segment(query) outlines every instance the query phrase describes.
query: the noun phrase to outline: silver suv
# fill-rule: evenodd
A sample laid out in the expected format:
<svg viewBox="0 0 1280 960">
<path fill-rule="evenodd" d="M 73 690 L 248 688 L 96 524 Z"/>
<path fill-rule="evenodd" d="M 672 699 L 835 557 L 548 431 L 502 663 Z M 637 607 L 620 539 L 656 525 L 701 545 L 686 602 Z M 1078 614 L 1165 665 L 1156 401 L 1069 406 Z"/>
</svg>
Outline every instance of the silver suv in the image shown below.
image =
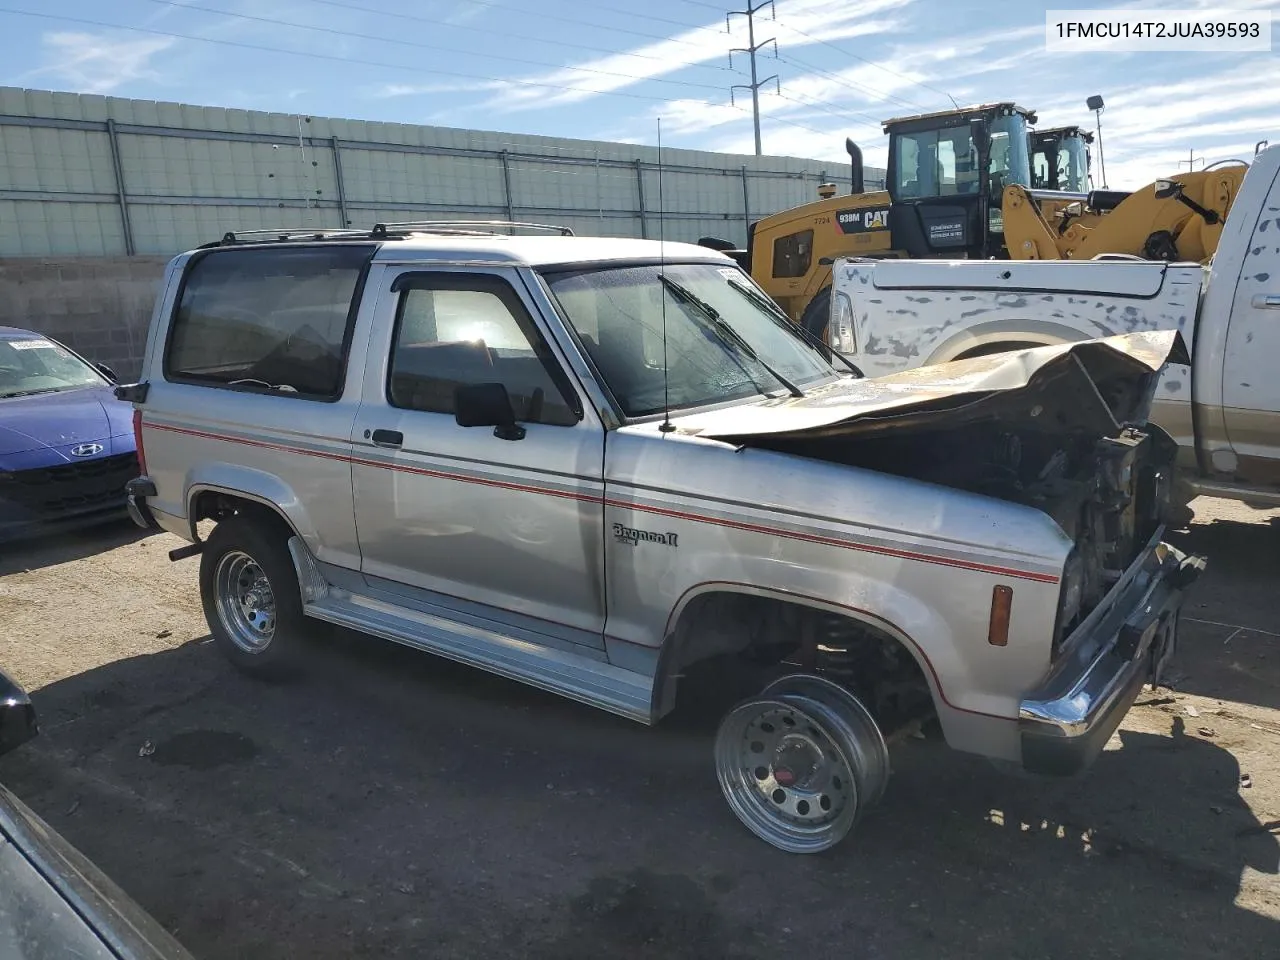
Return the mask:
<svg viewBox="0 0 1280 960">
<path fill-rule="evenodd" d="M 929 722 L 951 747 L 1044 773 L 1070 773 L 1090 763 L 1173 650 L 1181 594 L 1201 565 L 1161 541 L 1174 444 L 1144 422 L 1152 387 L 1177 335 L 1145 334 L 997 356 L 868 381 L 792 323 L 730 258 L 698 245 L 527 233 L 537 226 L 426 223 L 313 234 L 232 235 L 172 260 L 153 318 L 142 379 L 117 391 L 133 403 L 143 475 L 130 488 L 133 518 L 191 541 L 171 556 L 200 555 L 200 587 L 211 634 L 236 667 L 269 677 L 297 669 L 321 620 L 458 660 L 651 725 L 673 710 L 691 665 L 717 660 L 754 663 L 770 679 L 723 717 L 713 745 L 716 774 L 731 809 L 753 833 L 782 850 L 813 853 L 834 846 L 881 796 L 889 774 L 887 744 Z M 206 540 L 196 525 L 216 521 Z"/>
</svg>

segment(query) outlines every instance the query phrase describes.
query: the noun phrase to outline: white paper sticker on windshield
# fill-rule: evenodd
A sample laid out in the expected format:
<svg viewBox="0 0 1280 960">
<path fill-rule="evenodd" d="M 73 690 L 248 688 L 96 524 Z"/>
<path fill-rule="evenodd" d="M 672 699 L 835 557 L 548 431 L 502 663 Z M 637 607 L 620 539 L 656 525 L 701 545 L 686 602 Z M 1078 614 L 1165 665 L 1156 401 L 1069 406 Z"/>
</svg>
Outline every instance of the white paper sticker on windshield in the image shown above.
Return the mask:
<svg viewBox="0 0 1280 960">
<path fill-rule="evenodd" d="M 42 348 L 49 349 L 57 349 L 56 344 L 44 339 L 29 339 L 27 340 L 12 340 L 8 341 L 11 347 L 17 350 L 38 349 Z"/>
<path fill-rule="evenodd" d="M 718 273 L 722 276 L 730 280 L 741 280 L 742 276 L 741 271 L 734 268 L 718 268 Z"/>
</svg>

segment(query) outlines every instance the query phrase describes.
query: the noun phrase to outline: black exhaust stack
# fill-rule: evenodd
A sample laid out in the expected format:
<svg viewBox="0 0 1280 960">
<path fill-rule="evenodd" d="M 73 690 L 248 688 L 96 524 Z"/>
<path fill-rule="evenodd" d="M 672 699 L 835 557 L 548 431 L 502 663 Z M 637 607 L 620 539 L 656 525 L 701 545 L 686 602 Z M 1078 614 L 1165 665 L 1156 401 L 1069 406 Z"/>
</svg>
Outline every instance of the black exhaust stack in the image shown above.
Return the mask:
<svg viewBox="0 0 1280 960">
<path fill-rule="evenodd" d="M 865 193 L 863 160 L 861 150 L 850 138 L 846 138 L 846 149 L 851 159 L 851 194 L 856 195 Z"/>
</svg>

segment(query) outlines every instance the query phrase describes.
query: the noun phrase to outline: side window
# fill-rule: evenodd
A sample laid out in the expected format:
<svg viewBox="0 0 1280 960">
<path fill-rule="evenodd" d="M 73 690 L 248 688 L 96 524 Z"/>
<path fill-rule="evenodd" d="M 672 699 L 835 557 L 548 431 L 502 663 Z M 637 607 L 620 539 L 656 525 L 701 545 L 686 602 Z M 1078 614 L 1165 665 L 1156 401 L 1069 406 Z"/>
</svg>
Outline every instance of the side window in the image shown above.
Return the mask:
<svg viewBox="0 0 1280 960">
<path fill-rule="evenodd" d="M 498 382 L 506 386 L 519 422 L 570 426 L 579 422 L 572 391 L 518 296 L 506 281 L 488 275 L 441 274 L 430 277 L 414 277 L 400 293 L 395 339 L 392 349 L 388 389 L 389 404 L 399 408 L 446 414 L 455 413 L 454 394 L 458 386 Z"/>
<path fill-rule="evenodd" d="M 189 268 L 171 324 L 164 362 L 165 376 L 170 380 L 225 387 L 270 389 L 282 396 L 332 400 L 340 395 L 362 271 L 374 253 L 373 246 L 344 246 L 279 249 L 214 250 L 198 258 Z"/>
<path fill-rule="evenodd" d="M 808 272 L 812 258 L 813 230 L 808 230 L 779 238 L 774 242 L 773 257 L 773 277 L 778 278 L 802 277 Z"/>
</svg>

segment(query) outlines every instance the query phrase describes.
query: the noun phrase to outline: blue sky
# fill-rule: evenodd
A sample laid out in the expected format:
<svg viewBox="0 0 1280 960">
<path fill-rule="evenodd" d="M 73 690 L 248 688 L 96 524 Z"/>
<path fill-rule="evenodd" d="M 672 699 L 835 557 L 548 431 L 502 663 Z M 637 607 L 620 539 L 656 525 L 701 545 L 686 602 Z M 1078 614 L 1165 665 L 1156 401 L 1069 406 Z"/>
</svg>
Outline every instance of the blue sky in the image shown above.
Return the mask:
<svg viewBox="0 0 1280 960">
<path fill-rule="evenodd" d="M 653 144 L 660 117 L 665 146 L 753 153 L 749 94 L 728 87 L 749 81 L 747 57 L 727 50 L 746 45 L 745 19 L 736 16 L 727 32 L 723 5 L 706 0 L 600 0 L 196 0 L 58 0 L 0 0 L 0 84 L 207 105 Z M 1006 0 L 778 0 L 757 19 L 757 39 L 777 38 L 760 59 L 761 77 L 779 75 L 761 94 L 764 153 L 845 162 L 844 137 L 853 136 L 873 165 L 883 164 L 885 142 L 879 120 L 973 102 L 1012 99 L 1039 112 L 1040 126 L 1094 122 L 1083 101 L 1097 92 L 1107 99 L 1102 121 L 1108 185 L 1130 188 L 1185 169 L 1189 151 L 1209 162 L 1251 155 L 1257 139 L 1280 140 L 1280 60 L 1276 53 L 1046 53 L 1044 10 L 1070 8 L 1270 9 L 1273 2 L 1182 0 L 1172 3 L 1010 3 Z"/>
</svg>

